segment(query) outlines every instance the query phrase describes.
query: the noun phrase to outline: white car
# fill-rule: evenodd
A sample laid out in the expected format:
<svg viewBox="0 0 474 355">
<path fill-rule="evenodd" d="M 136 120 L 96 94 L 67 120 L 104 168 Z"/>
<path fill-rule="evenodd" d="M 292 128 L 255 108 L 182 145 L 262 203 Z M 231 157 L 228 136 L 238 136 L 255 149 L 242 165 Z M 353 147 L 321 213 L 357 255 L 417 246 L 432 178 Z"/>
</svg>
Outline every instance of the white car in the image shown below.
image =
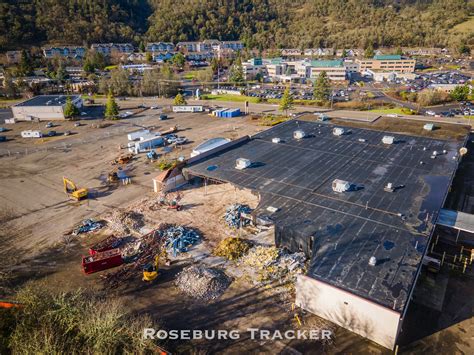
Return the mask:
<svg viewBox="0 0 474 355">
<path fill-rule="evenodd" d="M 426 115 L 433 116 L 435 116 L 436 113 L 434 111 L 428 110 L 427 112 L 426 110 Z"/>
<path fill-rule="evenodd" d="M 80 115 L 83 116 L 87 115 L 87 112 L 81 112 Z"/>
</svg>

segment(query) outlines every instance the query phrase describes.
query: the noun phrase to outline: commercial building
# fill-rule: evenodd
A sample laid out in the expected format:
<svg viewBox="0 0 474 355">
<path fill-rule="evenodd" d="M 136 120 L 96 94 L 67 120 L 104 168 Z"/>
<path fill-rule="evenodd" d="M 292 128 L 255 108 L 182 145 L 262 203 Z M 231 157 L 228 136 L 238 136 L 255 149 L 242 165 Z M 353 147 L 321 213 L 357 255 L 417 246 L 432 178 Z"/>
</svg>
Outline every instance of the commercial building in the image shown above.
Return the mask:
<svg viewBox="0 0 474 355">
<path fill-rule="evenodd" d="M 342 60 L 314 60 L 309 63 L 308 69 L 309 67 L 309 74 L 308 78 L 314 80 L 324 71 L 327 75 L 330 80 L 335 81 L 342 81 L 346 80 L 346 68 L 344 65 Z"/>
<path fill-rule="evenodd" d="M 418 76 L 414 73 L 410 72 L 399 72 L 384 70 L 370 69 L 365 70 L 365 74 L 369 75 L 373 80 L 377 82 L 390 81 L 394 81 L 398 79 L 407 80 L 412 80 L 416 78 Z"/>
<path fill-rule="evenodd" d="M 67 96 L 63 95 L 40 95 L 14 105 L 12 107 L 13 117 L 18 120 L 24 120 L 28 121 L 37 120 L 61 120 L 65 119 L 64 112 Z M 83 102 L 80 96 L 73 95 L 71 98 L 73 104 L 79 108 L 83 106 Z"/>
<path fill-rule="evenodd" d="M 262 59 L 260 58 L 252 58 L 246 62 L 242 63 L 243 71 L 245 80 L 250 80 L 255 79 L 256 75 L 259 73 L 263 74 L 262 75 L 266 73 L 266 67 L 263 63 Z"/>
<path fill-rule="evenodd" d="M 405 58 L 400 55 L 377 55 L 370 59 L 356 59 L 356 61 L 359 65 L 359 70 L 362 74 L 369 69 L 372 70 L 378 70 L 391 71 L 399 73 L 411 73 L 415 71 L 416 60 L 412 59 Z"/>
<path fill-rule="evenodd" d="M 205 180 L 229 183 L 241 189 L 249 189 L 260 197 L 259 206 L 251 213 L 255 222 L 261 220 L 274 225 L 275 244 L 293 252 L 302 251 L 310 258 L 310 264 L 306 275 L 299 275 L 296 285 L 296 305 L 374 341 L 390 349 L 394 348 L 399 334 L 403 329 L 403 323 L 440 211 L 452 182 L 456 170 L 463 141 L 450 141 L 396 134 L 388 141 L 386 132 L 351 128 L 350 134 L 334 135 L 335 126 L 331 124 L 292 120 L 255 135 L 228 143 L 205 155 L 194 157 L 182 171 L 187 179 L 198 177 Z M 333 190 L 334 181 L 344 187 Z M 248 160 L 250 164 L 235 165 L 242 160 Z"/>
</svg>

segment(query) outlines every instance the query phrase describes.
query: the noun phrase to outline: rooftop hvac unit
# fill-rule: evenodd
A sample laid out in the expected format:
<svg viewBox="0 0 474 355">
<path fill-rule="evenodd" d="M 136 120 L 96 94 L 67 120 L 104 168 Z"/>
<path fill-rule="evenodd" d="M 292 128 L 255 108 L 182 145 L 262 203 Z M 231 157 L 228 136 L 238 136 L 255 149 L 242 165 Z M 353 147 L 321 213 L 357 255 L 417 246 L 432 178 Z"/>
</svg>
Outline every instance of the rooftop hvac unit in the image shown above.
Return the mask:
<svg viewBox="0 0 474 355">
<path fill-rule="evenodd" d="M 333 135 L 337 136 L 341 136 L 345 134 L 345 132 L 344 128 L 337 127 L 333 129 Z"/>
<path fill-rule="evenodd" d="M 293 137 L 296 139 L 303 139 L 305 136 L 305 132 L 302 130 L 296 130 L 295 132 L 294 130 Z"/>
<path fill-rule="evenodd" d="M 281 139 L 279 138 L 273 138 L 272 141 L 274 143 L 280 143 L 281 141 Z"/>
<path fill-rule="evenodd" d="M 382 142 L 385 144 L 394 144 L 395 142 L 395 137 L 393 136 L 385 136 L 382 138 Z"/>
<path fill-rule="evenodd" d="M 247 159 L 242 158 L 238 158 L 236 161 L 236 165 L 235 168 L 239 170 L 242 170 L 247 168 L 250 167 L 251 163 L 251 161 Z"/>
<path fill-rule="evenodd" d="M 371 266 L 375 266 L 377 264 L 377 260 L 375 256 L 371 256 L 369 260 L 369 265 Z"/>
<path fill-rule="evenodd" d="M 349 190 L 350 188 L 350 183 L 347 181 L 342 180 L 338 179 L 335 179 L 332 183 L 332 187 L 333 191 L 338 192 L 345 192 Z"/>
</svg>

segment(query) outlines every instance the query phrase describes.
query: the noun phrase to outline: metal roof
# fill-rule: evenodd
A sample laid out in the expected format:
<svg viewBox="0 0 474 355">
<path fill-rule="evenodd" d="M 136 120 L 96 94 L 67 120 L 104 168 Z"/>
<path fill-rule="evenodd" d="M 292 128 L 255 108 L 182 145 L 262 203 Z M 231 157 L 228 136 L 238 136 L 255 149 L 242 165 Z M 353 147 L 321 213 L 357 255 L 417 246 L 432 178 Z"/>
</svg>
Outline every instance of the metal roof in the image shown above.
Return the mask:
<svg viewBox="0 0 474 355">
<path fill-rule="evenodd" d="M 330 67 L 343 67 L 343 61 L 341 60 L 312 60 L 311 62 L 311 66 L 316 67 L 325 67 L 323 68 Z"/>
<path fill-rule="evenodd" d="M 402 58 L 402 56 L 400 55 L 375 55 L 373 58 L 373 59 L 378 60 L 401 60 Z"/>
<path fill-rule="evenodd" d="M 14 106 L 48 106 L 52 107 L 57 106 L 62 106 L 66 103 L 67 95 L 40 95 L 19 103 Z M 81 97 L 76 95 L 71 95 L 72 102 Z"/>
<path fill-rule="evenodd" d="M 329 124 L 292 120 L 260 133 L 230 148 L 219 151 L 193 163 L 184 169 L 184 173 L 231 183 L 239 187 L 257 191 L 261 198 L 256 215 L 268 215 L 266 208 L 271 205 L 279 210 L 269 216 L 277 227 L 283 229 L 287 235 L 309 238 L 314 235 L 313 253 L 308 276 L 320 280 L 401 313 L 406 306 L 439 211 L 443 204 L 457 165 L 456 154 L 462 143 L 396 134 L 397 144 L 383 145 L 382 138 L 387 132 L 350 128 L 349 134 L 337 137 L 332 134 L 333 125 Z M 354 190 L 346 193 L 337 193 L 331 189 L 333 179 L 342 179 L 354 184 Z M 251 167 L 240 171 L 234 168 L 236 158 L 247 158 L 253 163 Z M 304 130 L 307 138 L 295 140 L 292 133 L 298 129 Z M 383 191 L 389 181 L 397 188 L 394 192 Z M 371 266 L 367 263 L 372 255 L 378 259 L 376 266 Z M 448 153 L 431 158 L 433 150 Z M 272 143 L 272 138 L 281 138 L 281 143 Z"/>
</svg>

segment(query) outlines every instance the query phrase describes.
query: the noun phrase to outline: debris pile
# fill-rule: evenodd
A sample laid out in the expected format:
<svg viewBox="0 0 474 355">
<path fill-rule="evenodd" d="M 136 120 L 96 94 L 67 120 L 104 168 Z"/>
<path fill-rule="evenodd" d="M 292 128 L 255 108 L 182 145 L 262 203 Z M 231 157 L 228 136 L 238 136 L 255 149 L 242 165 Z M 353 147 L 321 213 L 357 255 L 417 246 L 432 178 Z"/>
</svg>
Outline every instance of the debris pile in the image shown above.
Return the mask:
<svg viewBox="0 0 474 355">
<path fill-rule="evenodd" d="M 178 275 L 175 283 L 178 288 L 189 296 L 206 301 L 218 298 L 227 288 L 230 284 L 231 280 L 223 271 L 213 268 L 207 268 L 200 266 L 193 265 L 184 269 Z"/>
<path fill-rule="evenodd" d="M 305 269 L 306 256 L 302 252 L 296 253 L 289 253 L 274 247 L 256 246 L 250 250 L 241 260 L 242 264 L 251 267 L 257 271 L 257 283 L 265 284 L 274 281 L 278 281 L 282 283 L 295 280 L 297 274 L 303 273 Z"/>
<path fill-rule="evenodd" d="M 103 223 L 95 221 L 91 219 L 85 219 L 79 227 L 75 228 L 72 233 L 74 235 L 78 235 L 84 233 L 86 233 L 100 229 L 103 227 Z"/>
<path fill-rule="evenodd" d="M 89 254 L 91 255 L 108 250 L 117 248 L 122 244 L 123 240 L 123 238 L 118 238 L 113 235 L 110 235 L 110 236 L 100 241 L 93 245 L 89 248 Z"/>
<path fill-rule="evenodd" d="M 198 243 L 201 239 L 197 232 L 192 229 L 186 228 L 182 226 L 178 226 L 168 225 L 161 228 L 158 232 L 163 239 L 166 247 L 169 251 L 172 251 L 174 258 L 179 253 L 187 252 L 188 248 Z"/>
<path fill-rule="evenodd" d="M 144 225 L 144 218 L 143 214 L 133 211 L 125 211 L 115 210 L 108 219 L 109 220 L 111 229 L 120 234 L 126 234 L 132 231 L 137 231 L 141 229 Z"/>
<path fill-rule="evenodd" d="M 241 218 L 243 214 L 249 214 L 253 211 L 248 205 L 235 204 L 228 206 L 224 215 L 225 222 L 229 225 L 229 227 L 237 229 L 241 227 L 248 225 L 250 222 L 250 220 Z"/>
<path fill-rule="evenodd" d="M 214 250 L 213 253 L 214 255 L 224 257 L 230 260 L 236 260 L 240 258 L 247 253 L 251 246 L 250 242 L 244 239 L 236 237 L 229 237 L 222 240 Z"/>
</svg>

